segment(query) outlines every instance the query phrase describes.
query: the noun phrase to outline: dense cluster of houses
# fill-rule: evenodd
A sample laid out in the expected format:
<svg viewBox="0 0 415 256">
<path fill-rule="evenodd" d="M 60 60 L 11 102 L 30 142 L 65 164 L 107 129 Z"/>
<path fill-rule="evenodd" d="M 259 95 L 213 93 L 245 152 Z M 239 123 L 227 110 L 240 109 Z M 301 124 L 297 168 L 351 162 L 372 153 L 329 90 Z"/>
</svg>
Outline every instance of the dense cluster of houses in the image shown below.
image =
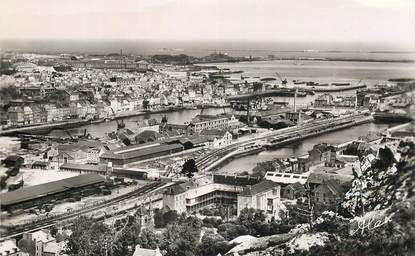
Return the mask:
<svg viewBox="0 0 415 256">
<path fill-rule="evenodd" d="M 7 128 L 61 121 L 72 118 L 89 119 L 96 119 L 111 118 L 115 115 L 128 115 L 138 111 L 157 110 L 170 106 L 193 106 L 201 104 L 224 104 L 222 85 L 214 85 L 209 78 L 209 73 L 202 70 L 187 70 L 182 68 L 163 65 L 150 66 L 148 63 L 140 62 L 130 64 L 137 65 L 140 72 L 122 72 L 127 69 L 119 67 L 119 61 L 87 60 L 72 63 L 72 69 L 65 72 L 56 72 L 53 66 L 42 66 L 44 62 L 41 57 L 31 56 L 27 56 L 17 59 L 14 65 L 16 73 L 12 75 L 3 75 L 0 79 L 0 86 L 12 86 L 17 90 L 11 99 L 8 95 L 0 94 L 1 104 L 0 113 L 2 128 Z M 50 65 L 62 62 L 60 58 L 50 60 Z M 151 68 L 152 72 L 146 72 Z"/>
</svg>

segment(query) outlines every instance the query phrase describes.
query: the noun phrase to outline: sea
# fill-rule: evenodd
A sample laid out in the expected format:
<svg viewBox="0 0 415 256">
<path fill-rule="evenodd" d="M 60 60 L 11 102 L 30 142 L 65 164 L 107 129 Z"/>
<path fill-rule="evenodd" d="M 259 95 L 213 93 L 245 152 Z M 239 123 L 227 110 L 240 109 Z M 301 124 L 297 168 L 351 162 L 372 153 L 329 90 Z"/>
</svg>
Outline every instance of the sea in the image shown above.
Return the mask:
<svg viewBox="0 0 415 256">
<path fill-rule="evenodd" d="M 185 54 L 198 57 L 205 56 L 215 52 L 220 53 L 227 54 L 231 56 L 260 57 L 267 57 L 272 54 L 276 58 L 290 58 L 294 59 L 303 58 L 332 58 L 389 61 L 415 61 L 415 44 L 398 45 L 398 44 L 388 44 L 377 42 L 366 43 L 360 42 L 307 42 L 285 41 L 211 41 L 207 40 L 203 41 L 193 40 L 182 41 L 162 40 L 157 41 L 153 40 L 58 40 L 60 39 L 50 40 L 35 39 L 29 40 L 0 40 L 0 52 L 9 51 L 45 53 L 56 54 L 66 53 L 71 54 L 100 54 L 119 53 L 121 49 L 123 54 L 130 55 L 179 54 Z"/>
<path fill-rule="evenodd" d="M 343 82 L 349 82 L 353 84 L 362 83 L 372 86 L 381 83 L 385 83 L 388 79 L 399 78 L 415 78 L 415 63 L 389 62 L 347 61 L 301 60 L 274 60 L 270 61 L 243 62 L 235 63 L 214 63 L 205 65 L 213 65 L 222 68 L 227 68 L 233 70 L 244 71 L 240 74 L 234 74 L 234 76 L 255 77 L 263 78 L 266 77 L 278 78 L 277 74 L 290 82 L 294 80 L 311 81 L 322 83 Z"/>
</svg>

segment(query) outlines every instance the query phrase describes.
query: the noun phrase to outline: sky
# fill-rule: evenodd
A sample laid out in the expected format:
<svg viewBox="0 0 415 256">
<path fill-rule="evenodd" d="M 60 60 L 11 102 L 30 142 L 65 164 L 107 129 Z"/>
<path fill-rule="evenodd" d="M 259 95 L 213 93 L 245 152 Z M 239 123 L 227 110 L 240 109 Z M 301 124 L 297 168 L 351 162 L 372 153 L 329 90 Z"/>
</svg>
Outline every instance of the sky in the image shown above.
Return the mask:
<svg viewBox="0 0 415 256">
<path fill-rule="evenodd" d="M 0 0 L 0 39 L 36 39 L 111 40 L 116 39 L 135 40 L 139 39 L 160 40 L 222 40 L 317 41 L 370 42 L 381 42 L 403 44 L 415 44 L 415 0 Z"/>
</svg>

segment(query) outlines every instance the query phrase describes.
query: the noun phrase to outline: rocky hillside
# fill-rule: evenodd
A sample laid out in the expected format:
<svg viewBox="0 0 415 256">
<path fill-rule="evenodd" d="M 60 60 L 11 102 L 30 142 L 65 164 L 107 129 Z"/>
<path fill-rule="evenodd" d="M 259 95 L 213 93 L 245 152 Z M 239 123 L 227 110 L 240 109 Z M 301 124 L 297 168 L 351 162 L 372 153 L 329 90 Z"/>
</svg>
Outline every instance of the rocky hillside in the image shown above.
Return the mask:
<svg viewBox="0 0 415 256">
<path fill-rule="evenodd" d="M 360 162 L 360 166 L 356 166 L 355 175 L 351 188 L 346 194 L 344 203 L 342 205 L 345 210 L 350 214 L 354 216 L 363 214 L 368 211 L 384 209 L 396 203 L 404 200 L 413 196 L 415 191 L 415 172 L 413 171 L 415 167 L 415 148 L 413 140 L 408 139 L 406 140 L 399 140 L 386 143 L 379 148 L 375 156 L 370 149 L 364 152 L 359 156 Z"/>
</svg>

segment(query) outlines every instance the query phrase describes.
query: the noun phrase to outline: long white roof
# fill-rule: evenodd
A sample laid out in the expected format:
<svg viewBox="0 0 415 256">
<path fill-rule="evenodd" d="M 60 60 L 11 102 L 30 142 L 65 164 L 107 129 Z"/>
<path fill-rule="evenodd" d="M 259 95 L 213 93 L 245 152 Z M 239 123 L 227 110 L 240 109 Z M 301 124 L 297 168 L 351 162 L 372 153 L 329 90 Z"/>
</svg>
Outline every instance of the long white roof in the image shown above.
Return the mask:
<svg viewBox="0 0 415 256">
<path fill-rule="evenodd" d="M 310 174 L 310 172 L 306 172 L 301 174 L 296 173 L 292 173 L 272 172 L 267 172 L 265 176 L 265 179 L 278 183 L 287 184 L 297 183 L 297 182 L 301 184 L 305 184 Z"/>
</svg>

